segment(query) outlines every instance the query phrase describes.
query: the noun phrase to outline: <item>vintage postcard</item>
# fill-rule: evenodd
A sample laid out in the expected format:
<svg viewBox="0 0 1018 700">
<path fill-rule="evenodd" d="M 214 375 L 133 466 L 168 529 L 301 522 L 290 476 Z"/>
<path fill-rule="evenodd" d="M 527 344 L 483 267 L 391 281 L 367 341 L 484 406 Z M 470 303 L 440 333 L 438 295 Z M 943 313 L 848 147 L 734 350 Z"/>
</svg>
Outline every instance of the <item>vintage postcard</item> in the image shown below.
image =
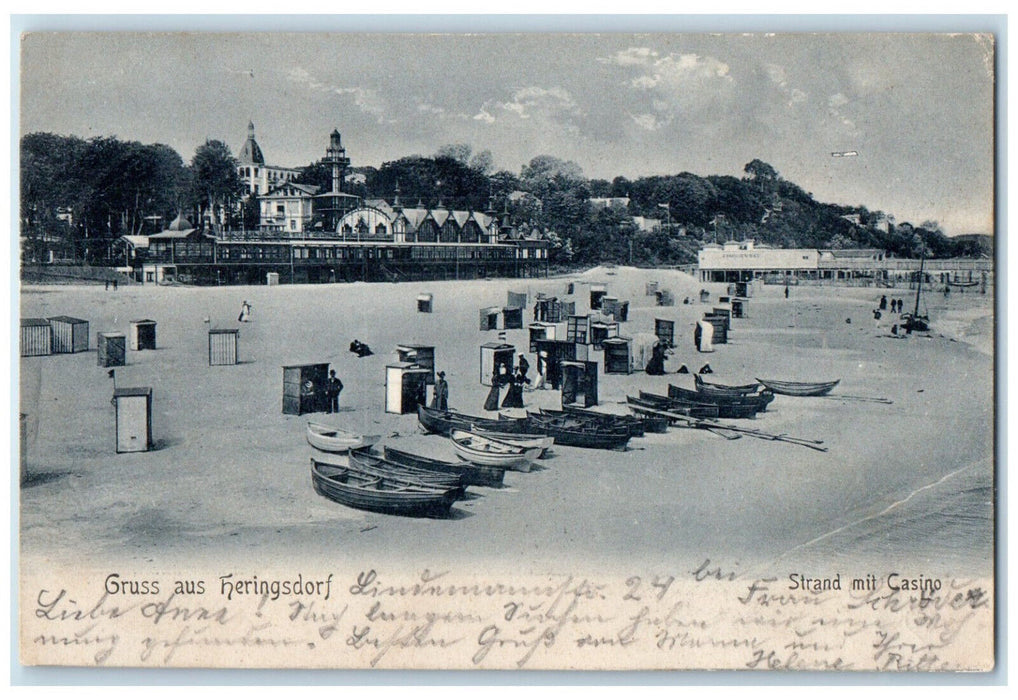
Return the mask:
<svg viewBox="0 0 1018 700">
<path fill-rule="evenodd" d="M 995 387 L 996 289 L 994 170 L 997 37 L 989 33 L 476 34 L 38 32 L 21 34 L 18 130 L 20 272 L 18 385 L 20 442 L 19 661 L 27 666 L 399 669 L 990 671 L 995 667 Z"/>
</svg>

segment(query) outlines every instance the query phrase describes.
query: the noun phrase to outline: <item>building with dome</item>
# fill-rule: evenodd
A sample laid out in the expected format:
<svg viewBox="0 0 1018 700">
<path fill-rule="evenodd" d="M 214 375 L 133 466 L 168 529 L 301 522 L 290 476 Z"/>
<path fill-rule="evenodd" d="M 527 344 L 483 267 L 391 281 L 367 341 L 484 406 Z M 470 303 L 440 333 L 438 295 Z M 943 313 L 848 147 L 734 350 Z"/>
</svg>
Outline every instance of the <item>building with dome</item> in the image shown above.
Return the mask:
<svg viewBox="0 0 1018 700">
<path fill-rule="evenodd" d="M 343 191 L 350 162 L 337 129 L 331 133 L 323 163 L 329 167 L 332 180 L 328 191 L 296 181 L 299 170 L 265 165 L 264 156 L 255 138 L 253 124 L 249 124 L 248 137 L 238 157 L 240 177 L 259 204 L 258 230 L 205 232 L 180 215 L 163 231 L 147 237 L 147 247 L 124 239 L 125 261 L 135 279 L 143 283 L 264 284 L 270 277 L 284 283 L 458 279 L 547 276 L 549 240 L 538 231 L 520 232 L 510 225 L 508 213 L 496 214 L 490 202 L 487 211 L 463 210 L 442 205 L 405 207 L 400 202 L 398 184 L 393 201 L 363 198 Z"/>
<path fill-rule="evenodd" d="M 249 122 L 247 138 L 238 154 L 238 174 L 241 180 L 245 185 L 249 194 L 260 196 L 267 193 L 272 189 L 282 184 L 296 179 L 299 174 L 299 169 L 273 165 L 267 165 L 261 148 L 255 138 L 255 130 L 253 122 Z"/>
<path fill-rule="evenodd" d="M 182 214 L 178 215 L 165 230 L 147 237 L 147 249 L 143 258 L 137 260 L 142 282 L 163 283 L 176 280 L 178 264 L 185 266 L 204 263 L 215 258 L 216 237 L 195 228 Z"/>
</svg>

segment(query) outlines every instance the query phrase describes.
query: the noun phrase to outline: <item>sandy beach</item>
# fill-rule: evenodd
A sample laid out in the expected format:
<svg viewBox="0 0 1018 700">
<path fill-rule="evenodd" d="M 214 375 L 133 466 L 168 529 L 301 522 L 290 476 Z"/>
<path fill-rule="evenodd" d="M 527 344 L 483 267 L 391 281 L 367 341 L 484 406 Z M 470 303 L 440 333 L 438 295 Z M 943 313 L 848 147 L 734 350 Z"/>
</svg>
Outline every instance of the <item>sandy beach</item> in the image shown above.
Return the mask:
<svg viewBox="0 0 1018 700">
<path fill-rule="evenodd" d="M 28 481 L 21 489 L 22 562 L 174 566 L 201 561 L 306 561 L 487 562 L 523 571 L 553 570 L 567 560 L 618 567 L 618 562 L 688 564 L 707 558 L 748 571 L 778 567 L 893 564 L 953 575 L 990 575 L 993 549 L 994 344 L 992 294 L 927 294 L 931 334 L 891 338 L 889 316 L 876 328 L 871 313 L 883 291 L 912 305 L 912 290 L 798 286 L 784 299 L 783 287 L 758 285 L 746 318 L 733 320 L 728 343 L 702 355 L 692 346 L 693 324 L 726 290 L 673 270 L 600 269 L 553 279 L 252 287 L 22 287 L 22 317 L 69 315 L 90 321 L 90 352 L 20 359 L 21 412 L 27 414 Z M 609 294 L 631 302 L 621 335 L 653 331 L 655 317 L 676 321 L 676 347 L 664 375 L 600 375 L 601 410 L 624 411 L 625 396 L 643 390 L 665 393 L 669 381 L 692 388 L 692 376 L 673 374 L 682 363 L 694 370 L 709 361 L 719 382 L 744 383 L 759 377 L 798 380 L 842 380 L 833 394 L 888 398 L 893 404 L 780 396 L 747 427 L 825 441 L 826 452 L 746 437 L 731 441 L 705 431 L 677 429 L 633 439 L 625 452 L 558 447 L 529 474 L 509 472 L 501 489 L 475 487 L 446 520 L 397 517 L 350 510 L 312 492 L 304 428 L 308 418 L 382 436 L 384 443 L 452 460 L 449 441 L 420 433 L 415 415 L 384 414 L 385 365 L 394 362 L 397 343 L 436 345 L 436 367 L 447 372 L 451 408 L 478 415 L 488 388 L 478 382 L 479 344 L 497 340 L 497 331 L 478 331 L 478 308 L 505 305 L 507 290 L 565 296 L 567 282 L 607 282 Z M 158 349 L 133 353 L 116 372 L 117 386 L 152 386 L 155 451 L 115 455 L 111 380 L 96 361 L 95 332 L 127 330 L 131 319 L 156 320 Z M 345 383 L 339 416 L 281 414 L 282 365 L 329 361 Z M 239 327 L 239 365 L 208 367 L 206 318 L 212 327 Z M 658 308 L 643 289 L 651 279 L 674 292 L 676 306 Z M 525 392 L 528 409 L 559 407 L 558 391 Z M 535 364 L 524 330 L 507 330 L 507 340 Z M 354 337 L 370 345 L 375 355 L 359 359 L 347 350 Z M 416 313 L 416 295 L 434 293 L 434 313 Z M 586 285 L 576 286 L 577 313 L 587 311 Z M 251 322 L 236 323 L 242 300 L 253 306 Z M 711 303 L 699 303 L 700 288 L 711 291 Z"/>
</svg>

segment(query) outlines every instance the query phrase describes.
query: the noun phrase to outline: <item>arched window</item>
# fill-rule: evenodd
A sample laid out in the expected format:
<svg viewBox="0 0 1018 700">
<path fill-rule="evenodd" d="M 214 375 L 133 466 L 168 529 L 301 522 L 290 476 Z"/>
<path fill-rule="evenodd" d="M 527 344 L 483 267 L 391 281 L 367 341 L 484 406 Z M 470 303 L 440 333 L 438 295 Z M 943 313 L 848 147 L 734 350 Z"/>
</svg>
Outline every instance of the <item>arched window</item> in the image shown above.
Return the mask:
<svg viewBox="0 0 1018 700">
<path fill-rule="evenodd" d="M 441 242 L 456 242 L 458 237 L 458 233 L 456 225 L 453 219 L 450 217 L 442 227 L 441 232 Z"/>
<path fill-rule="evenodd" d="M 479 242 L 481 233 L 480 228 L 476 222 L 472 221 L 468 221 L 464 226 L 461 235 L 461 241 L 474 243 Z"/>
<path fill-rule="evenodd" d="M 417 238 L 418 242 L 436 242 L 438 237 L 438 232 L 435 223 L 431 221 L 425 221 L 419 226 L 417 233 Z"/>
<path fill-rule="evenodd" d="M 375 234 L 380 236 L 384 236 L 388 234 L 388 229 L 384 223 L 378 223 L 375 228 Z"/>
</svg>

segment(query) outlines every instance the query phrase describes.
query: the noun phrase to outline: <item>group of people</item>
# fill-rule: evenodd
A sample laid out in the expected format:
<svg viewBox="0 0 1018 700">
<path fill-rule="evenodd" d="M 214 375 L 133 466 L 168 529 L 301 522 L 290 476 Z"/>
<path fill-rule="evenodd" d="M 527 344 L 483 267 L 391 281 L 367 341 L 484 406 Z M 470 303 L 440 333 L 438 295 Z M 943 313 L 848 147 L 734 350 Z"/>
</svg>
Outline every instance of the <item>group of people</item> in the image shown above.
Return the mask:
<svg viewBox="0 0 1018 700">
<path fill-rule="evenodd" d="M 336 369 L 329 370 L 329 375 L 325 382 L 324 392 L 325 402 L 325 413 L 339 413 L 339 398 L 343 388 L 343 384 L 336 374 Z M 302 402 L 305 406 L 304 410 L 318 410 L 320 400 L 317 387 L 312 379 L 308 378 L 304 382 L 301 388 Z"/>
<path fill-rule="evenodd" d="M 903 313 L 903 300 L 899 298 L 890 300 L 890 311 L 893 313 Z M 886 295 L 882 295 L 878 306 L 878 310 L 881 311 L 887 310 L 888 306 L 888 299 Z"/>
<path fill-rule="evenodd" d="M 666 344 L 659 341 L 653 346 L 651 358 L 645 368 L 645 372 L 650 375 L 662 375 L 666 374 L 664 363 L 667 352 Z M 697 374 L 712 374 L 713 370 L 708 362 L 698 370 Z M 690 374 L 690 369 L 683 363 L 676 372 L 678 374 Z"/>
<path fill-rule="evenodd" d="M 112 283 L 113 290 L 117 292 L 118 286 L 118 281 L 115 277 L 113 280 L 105 280 L 105 288 L 107 292 L 110 288 Z"/>
<path fill-rule="evenodd" d="M 521 353 L 515 367 L 512 367 L 505 363 L 500 363 L 494 368 L 491 383 L 491 388 L 484 404 L 484 409 L 490 411 L 497 410 L 500 406 L 499 402 L 502 387 L 507 386 L 508 390 L 501 404 L 502 408 L 514 407 L 523 408 L 523 389 L 532 382 L 528 376 L 530 365 L 525 356 Z"/>
</svg>

